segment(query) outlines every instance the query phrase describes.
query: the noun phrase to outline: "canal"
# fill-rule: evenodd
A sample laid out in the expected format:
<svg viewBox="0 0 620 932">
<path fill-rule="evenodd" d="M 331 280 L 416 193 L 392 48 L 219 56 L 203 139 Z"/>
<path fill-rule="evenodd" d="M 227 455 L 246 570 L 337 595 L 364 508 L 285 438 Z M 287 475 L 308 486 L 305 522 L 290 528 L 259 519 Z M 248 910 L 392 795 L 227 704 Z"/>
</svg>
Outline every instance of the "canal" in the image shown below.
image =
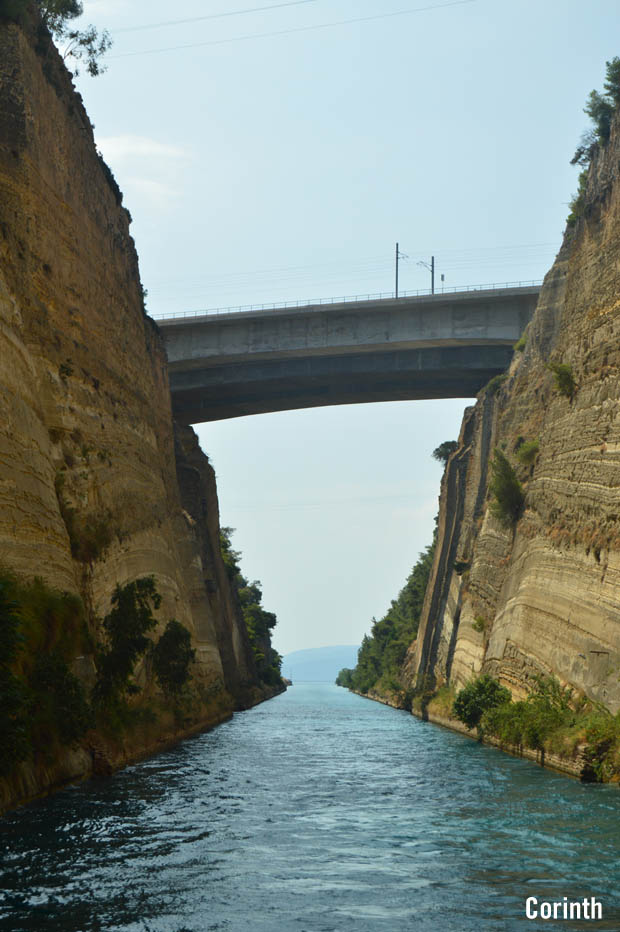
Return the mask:
<svg viewBox="0 0 620 932">
<path fill-rule="evenodd" d="M 613 787 L 584 785 L 328 684 L 298 684 L 288 692 L 170 750 L 108 778 L 97 778 L 0 818 L 0 932 L 250 932 L 397 932 L 410 929 L 422 932 L 510 932 L 522 929 L 620 929 L 620 792 Z M 525 900 L 558 901 L 596 897 L 602 904 L 603 920 L 527 921 Z"/>
</svg>

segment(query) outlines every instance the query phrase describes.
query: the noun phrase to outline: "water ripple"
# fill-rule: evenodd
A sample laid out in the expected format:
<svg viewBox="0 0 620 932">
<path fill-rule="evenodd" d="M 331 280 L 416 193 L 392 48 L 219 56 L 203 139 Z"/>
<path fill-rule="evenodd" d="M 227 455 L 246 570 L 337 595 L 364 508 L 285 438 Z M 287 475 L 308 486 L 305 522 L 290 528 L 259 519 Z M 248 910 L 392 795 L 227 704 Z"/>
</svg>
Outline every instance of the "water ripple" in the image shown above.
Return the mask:
<svg viewBox="0 0 620 932">
<path fill-rule="evenodd" d="M 524 920 L 525 900 L 597 897 L 604 903 L 604 921 L 562 922 L 562 929 L 620 929 L 620 793 L 610 787 L 586 787 L 334 687 L 297 685 L 285 694 L 163 754 L 19 810 L 0 823 L 0 932 L 289 932 L 392 932 L 412 929 L 418 932 L 518 932 L 557 924 Z"/>
</svg>

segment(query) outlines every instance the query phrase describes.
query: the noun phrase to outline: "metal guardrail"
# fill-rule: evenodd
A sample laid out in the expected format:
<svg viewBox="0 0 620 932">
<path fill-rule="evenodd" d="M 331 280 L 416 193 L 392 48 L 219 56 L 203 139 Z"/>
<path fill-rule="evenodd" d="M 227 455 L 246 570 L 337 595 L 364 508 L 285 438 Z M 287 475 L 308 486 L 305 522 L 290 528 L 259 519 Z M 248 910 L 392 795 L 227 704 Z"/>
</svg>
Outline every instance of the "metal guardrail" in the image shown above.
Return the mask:
<svg viewBox="0 0 620 932">
<path fill-rule="evenodd" d="M 354 302 L 372 301 L 383 299 L 396 299 L 395 292 L 384 292 L 371 294 L 303 300 L 295 302 L 279 302 L 214 308 L 189 311 L 176 312 L 171 315 L 167 314 L 149 315 L 155 319 L 162 321 L 203 316 L 265 310 L 288 309 Z M 457 294 L 477 291 L 492 290 L 499 290 L 520 287 L 533 287 L 542 285 L 542 280 L 500 283 L 489 283 L 472 286 L 458 286 L 437 290 L 433 293 L 430 289 L 421 289 L 413 291 L 399 291 L 398 299 L 405 297 L 428 297 L 439 298 L 446 294 Z"/>
</svg>

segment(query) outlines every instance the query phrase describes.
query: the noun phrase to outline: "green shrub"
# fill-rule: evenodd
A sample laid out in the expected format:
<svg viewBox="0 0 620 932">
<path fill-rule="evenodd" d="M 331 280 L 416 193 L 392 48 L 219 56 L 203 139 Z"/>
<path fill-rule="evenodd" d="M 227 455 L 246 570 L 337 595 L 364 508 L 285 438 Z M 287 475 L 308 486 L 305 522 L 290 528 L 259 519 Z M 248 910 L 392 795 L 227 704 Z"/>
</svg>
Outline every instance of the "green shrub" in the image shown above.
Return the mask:
<svg viewBox="0 0 620 932">
<path fill-rule="evenodd" d="M 608 780 L 619 772 L 620 766 L 620 715 L 613 716 L 606 709 L 598 708 L 587 716 L 584 724 L 587 743 L 585 757 L 587 762 L 585 778 L 599 782 Z"/>
<path fill-rule="evenodd" d="M 483 715 L 491 709 L 511 701 L 511 695 L 508 689 L 500 685 L 498 681 L 486 674 L 467 684 L 457 695 L 453 705 L 453 711 L 456 717 L 470 729 L 480 725 Z"/>
<path fill-rule="evenodd" d="M 115 198 L 117 205 L 121 207 L 123 200 L 123 194 L 112 171 L 105 160 L 101 152 L 97 149 L 97 155 L 99 163 L 105 179 Z"/>
<path fill-rule="evenodd" d="M 488 676 L 483 676 L 469 684 L 457 694 L 453 707 L 453 713 L 470 728 L 476 726 L 481 734 L 493 735 L 503 744 L 519 748 L 525 747 L 543 752 L 549 750 L 567 756 L 574 754 L 576 747 L 585 743 L 585 767 L 582 779 L 597 781 L 609 780 L 620 774 L 620 713 L 614 717 L 608 710 L 583 698 L 576 700 L 570 687 L 562 687 L 555 676 L 536 676 L 531 692 L 525 700 L 512 701 L 509 692 Z"/>
<path fill-rule="evenodd" d="M 71 543 L 73 557 L 83 563 L 91 563 L 100 558 L 113 541 L 113 534 L 109 524 L 109 518 L 99 515 L 88 515 L 84 521 L 77 523 L 77 536 Z"/>
<path fill-rule="evenodd" d="M 48 751 L 58 744 L 73 744 L 81 737 L 91 721 L 90 708 L 80 683 L 69 669 L 68 662 L 80 651 L 86 651 L 91 647 L 82 602 L 77 596 L 52 590 L 39 578 L 26 582 L 5 571 L 0 571 L 0 773 L 9 773 L 17 763 L 36 753 Z"/>
<path fill-rule="evenodd" d="M 24 639 L 20 631 L 20 621 L 17 613 L 18 605 L 13 599 L 10 587 L 6 580 L 0 580 L 0 775 L 6 774 L 19 762 L 27 757 L 30 749 L 28 737 L 25 703 L 26 694 L 25 685 L 13 672 L 13 667 L 23 647 Z"/>
<path fill-rule="evenodd" d="M 534 688 L 525 701 L 511 702 L 503 708 L 491 710 L 483 716 L 482 726 L 484 731 L 493 734 L 505 743 L 540 750 L 544 748 L 554 734 L 573 725 L 576 720 L 576 713 L 571 704 L 571 689 L 562 687 L 556 677 L 536 677 Z"/>
<path fill-rule="evenodd" d="M 336 685 L 346 688 L 352 688 L 353 684 L 353 676 L 354 670 L 350 668 L 342 668 L 339 672 L 336 678 Z"/>
<path fill-rule="evenodd" d="M 575 226 L 579 218 L 584 215 L 586 194 L 588 175 L 588 170 L 584 169 L 580 174 L 578 180 L 578 188 L 577 192 L 571 199 L 569 203 L 570 210 L 567 219 L 567 225 L 570 229 Z"/>
<path fill-rule="evenodd" d="M 225 527 L 220 530 L 220 544 L 221 554 L 228 577 L 238 597 L 243 618 L 252 650 L 259 681 L 267 685 L 276 686 L 282 683 L 281 672 L 282 658 L 271 644 L 271 633 L 277 622 L 276 615 L 265 610 L 262 605 L 262 593 L 258 580 L 251 583 L 242 575 L 239 565 L 240 553 L 232 549 L 231 542 L 232 528 Z"/>
<path fill-rule="evenodd" d="M 501 373 L 489 379 L 490 380 L 483 389 L 483 392 L 490 395 L 497 395 L 502 386 L 508 377 L 508 373 Z"/>
<path fill-rule="evenodd" d="M 99 651 L 97 659 L 97 681 L 95 689 L 95 697 L 99 705 L 113 698 L 122 699 L 125 694 L 132 694 L 140 691 L 132 679 L 135 663 L 151 643 L 146 634 L 157 625 L 151 609 L 160 607 L 161 598 L 155 586 L 155 579 L 151 576 L 138 579 L 123 586 L 117 585 L 112 598 L 112 609 L 102 622 L 108 644 Z"/>
<path fill-rule="evenodd" d="M 175 697 L 179 695 L 190 678 L 189 666 L 195 658 L 195 651 L 191 646 L 191 635 L 187 628 L 179 622 L 173 619 L 168 622 L 165 630 L 153 648 L 153 669 L 162 689 L 166 695 Z"/>
<path fill-rule="evenodd" d="M 397 682 L 400 689 L 400 672 L 408 648 L 417 635 L 426 591 L 434 557 L 435 540 L 419 557 L 397 598 L 393 600 L 385 615 L 379 620 L 372 618 L 371 635 L 364 635 L 357 657 L 357 663 L 351 675 L 349 687 L 365 694 L 373 687 L 377 688 L 381 682 Z"/>
<path fill-rule="evenodd" d="M 472 623 L 472 626 L 475 631 L 482 633 L 486 630 L 487 624 L 486 620 L 482 615 L 477 615 Z"/>
<path fill-rule="evenodd" d="M 485 712 L 482 725 L 484 732 L 495 736 L 503 743 L 515 747 L 521 747 L 524 743 L 524 722 L 527 711 L 526 702 L 520 701 L 518 702 L 507 702 Z"/>
<path fill-rule="evenodd" d="M 496 449 L 491 465 L 492 476 L 489 485 L 490 491 L 494 498 L 490 505 L 491 513 L 503 523 L 509 525 L 516 523 L 522 512 L 525 497 L 521 484 L 518 479 L 513 468 L 506 457 L 500 450 Z"/>
<path fill-rule="evenodd" d="M 571 366 L 567 364 L 553 362 L 549 362 L 546 367 L 553 373 L 556 388 L 560 393 L 571 400 L 574 396 L 576 389 L 576 384 Z"/>
<path fill-rule="evenodd" d="M 83 563 L 91 563 L 100 558 L 111 543 L 113 539 L 109 515 L 96 514 L 84 515 L 79 514 L 76 508 L 68 502 L 64 491 L 66 479 L 66 473 L 61 470 L 55 476 L 55 489 L 61 516 L 69 538 L 72 557 Z M 65 454 L 65 460 L 69 466 L 73 465 L 73 457 Z"/>
<path fill-rule="evenodd" d="M 63 745 L 74 745 L 92 725 L 92 711 L 80 682 L 69 669 L 64 659 L 56 650 L 51 653 L 37 658 L 32 679 L 31 713 L 33 724 L 40 737 L 34 744 L 41 746 L 55 732 Z"/>
<path fill-rule="evenodd" d="M 527 330 L 525 330 L 519 339 L 514 345 L 513 349 L 517 352 L 523 352 L 527 344 Z"/>
<path fill-rule="evenodd" d="M 516 451 L 517 460 L 525 465 L 530 465 L 534 463 L 539 451 L 540 444 L 538 438 L 530 441 L 525 441 L 520 445 Z"/>
</svg>

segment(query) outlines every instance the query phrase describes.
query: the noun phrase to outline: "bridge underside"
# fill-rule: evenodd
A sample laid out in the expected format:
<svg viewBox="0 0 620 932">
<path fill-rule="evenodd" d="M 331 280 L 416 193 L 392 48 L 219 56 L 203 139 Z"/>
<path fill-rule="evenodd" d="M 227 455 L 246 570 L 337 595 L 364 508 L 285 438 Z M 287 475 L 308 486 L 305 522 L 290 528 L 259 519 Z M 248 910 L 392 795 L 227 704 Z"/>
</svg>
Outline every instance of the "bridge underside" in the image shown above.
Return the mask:
<svg viewBox="0 0 620 932">
<path fill-rule="evenodd" d="M 264 359 L 178 370 L 171 366 L 170 379 L 174 417 L 180 421 L 192 424 L 255 414 L 312 407 L 382 401 L 472 397 L 493 377 L 506 369 L 512 357 L 512 343 L 505 345 L 493 344 L 430 347 L 373 353 Z"/>
</svg>

